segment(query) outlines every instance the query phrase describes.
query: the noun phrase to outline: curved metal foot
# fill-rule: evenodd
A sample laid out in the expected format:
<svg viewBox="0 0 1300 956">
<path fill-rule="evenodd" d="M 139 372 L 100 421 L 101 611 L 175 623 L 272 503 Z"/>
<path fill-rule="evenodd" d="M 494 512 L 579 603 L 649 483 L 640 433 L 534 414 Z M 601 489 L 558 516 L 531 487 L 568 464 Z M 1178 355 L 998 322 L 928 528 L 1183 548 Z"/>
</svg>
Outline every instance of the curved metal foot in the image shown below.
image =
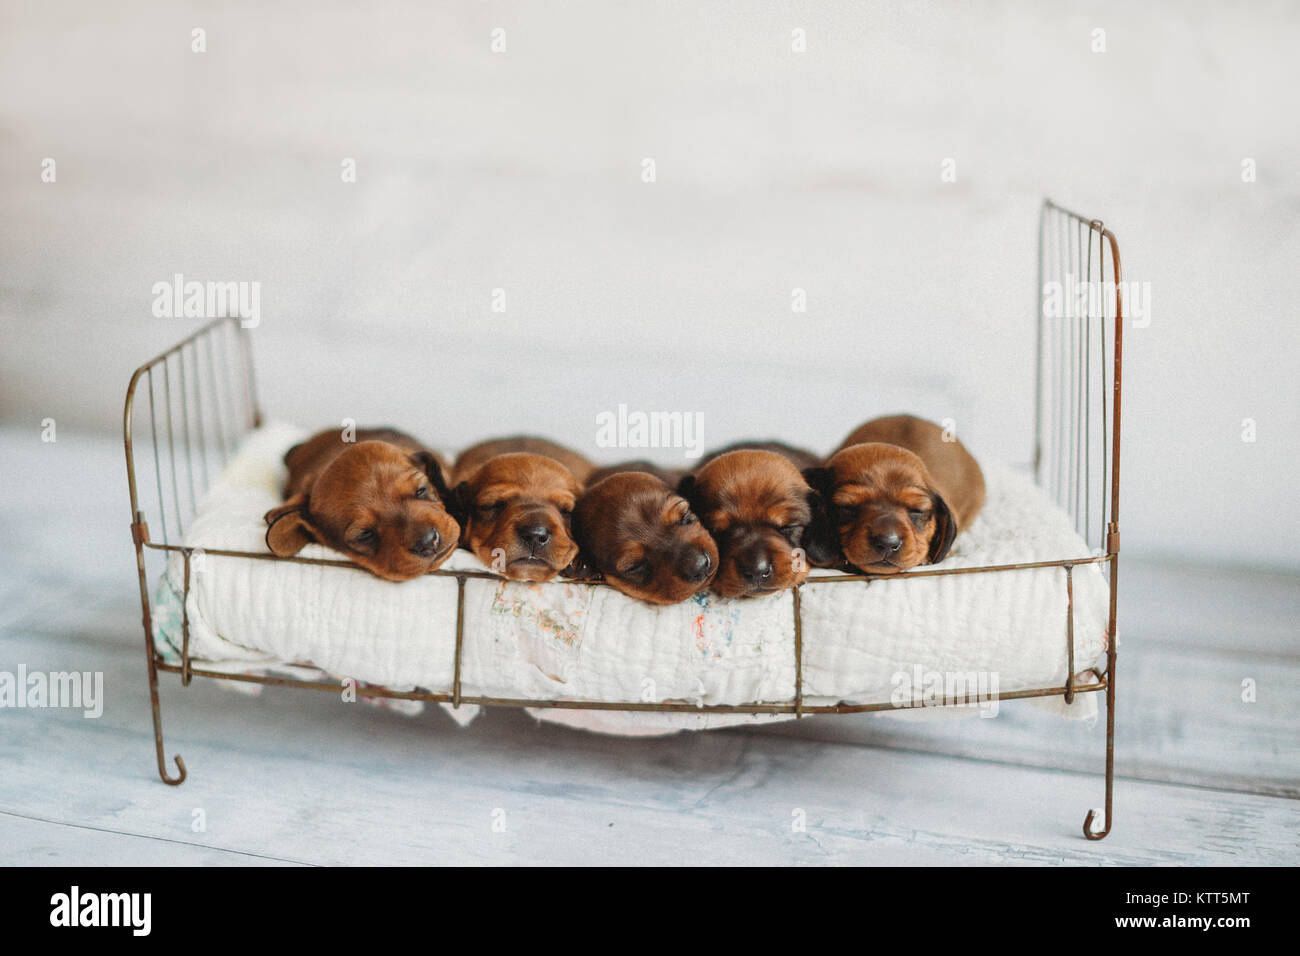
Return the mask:
<svg viewBox="0 0 1300 956">
<path fill-rule="evenodd" d="M 1106 825 L 1104 829 L 1100 831 L 1093 831 L 1093 825 L 1097 810 L 1090 808 L 1083 825 L 1083 831 L 1086 838 L 1095 841 L 1100 840 L 1106 837 L 1110 831 L 1110 821 L 1108 816 L 1106 819 Z"/>
<path fill-rule="evenodd" d="M 173 759 L 179 771 L 179 775 L 174 778 L 168 776 L 166 765 L 160 753 L 159 766 L 159 771 L 161 779 L 167 784 L 173 786 L 178 786 L 187 778 L 187 771 L 182 757 L 178 754 L 174 755 Z"/>
</svg>

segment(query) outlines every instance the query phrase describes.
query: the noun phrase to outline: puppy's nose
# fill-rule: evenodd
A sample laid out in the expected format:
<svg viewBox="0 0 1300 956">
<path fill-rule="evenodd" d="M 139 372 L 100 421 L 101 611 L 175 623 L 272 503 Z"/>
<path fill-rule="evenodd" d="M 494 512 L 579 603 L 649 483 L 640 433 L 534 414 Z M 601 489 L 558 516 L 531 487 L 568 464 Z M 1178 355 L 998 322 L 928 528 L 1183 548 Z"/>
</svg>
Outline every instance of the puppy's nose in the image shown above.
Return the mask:
<svg viewBox="0 0 1300 956">
<path fill-rule="evenodd" d="M 436 529 L 429 529 L 411 546 L 410 550 L 419 557 L 430 557 L 437 552 L 440 542 L 440 535 Z"/>
<path fill-rule="evenodd" d="M 737 559 L 737 566 L 742 576 L 750 586 L 759 586 L 770 580 L 772 573 L 772 565 L 769 556 L 764 552 L 746 559 Z"/>
<path fill-rule="evenodd" d="M 709 555 L 701 549 L 695 549 L 692 553 L 688 554 L 681 565 L 682 575 L 685 580 L 691 583 L 698 583 L 707 577 L 712 567 L 712 562 Z"/>
<path fill-rule="evenodd" d="M 520 539 L 526 544 L 536 547 L 542 547 L 549 542 L 551 535 L 549 529 L 541 525 L 520 526 L 517 530 Z"/>
<path fill-rule="evenodd" d="M 896 533 L 890 532 L 885 534 L 870 536 L 870 545 L 879 552 L 883 557 L 888 558 L 900 550 L 902 545 L 902 538 Z"/>
</svg>

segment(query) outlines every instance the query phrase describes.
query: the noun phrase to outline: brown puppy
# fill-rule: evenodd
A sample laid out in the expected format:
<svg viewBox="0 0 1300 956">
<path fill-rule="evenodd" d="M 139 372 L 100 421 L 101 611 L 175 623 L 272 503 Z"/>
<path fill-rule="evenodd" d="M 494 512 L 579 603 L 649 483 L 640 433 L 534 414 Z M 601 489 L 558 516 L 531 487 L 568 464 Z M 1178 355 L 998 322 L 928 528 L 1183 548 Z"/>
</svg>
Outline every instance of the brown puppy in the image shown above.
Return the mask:
<svg viewBox="0 0 1300 956">
<path fill-rule="evenodd" d="M 723 597 L 742 597 L 759 595 L 801 584 L 807 576 L 809 566 L 802 548 L 804 534 L 813 518 L 812 491 L 797 468 L 784 454 L 759 448 L 723 452 L 682 481 L 677 491 L 687 500 L 717 544 L 719 552 L 719 568 L 712 588 Z"/>
<path fill-rule="evenodd" d="M 982 473 L 974 459 L 958 441 L 945 441 L 940 426 L 911 416 L 899 415 L 872 420 L 855 430 L 823 467 L 808 469 L 804 476 L 822 497 L 830 525 L 837 530 L 843 555 L 849 565 L 869 573 L 894 573 L 924 564 L 938 563 L 948 554 L 958 531 L 967 528 L 984 503 L 985 489 Z"/>
<path fill-rule="evenodd" d="M 593 467 L 578 453 L 541 439 L 523 437 L 486 442 L 463 451 L 453 469 L 452 508 L 461 526 L 461 546 L 475 554 L 483 563 L 513 580 L 544 581 L 552 578 L 577 558 L 578 548 L 571 535 L 570 519 L 584 480 Z"/>
<path fill-rule="evenodd" d="M 655 604 L 675 604 L 708 587 L 718 567 L 719 555 L 716 543 L 691 510 L 688 502 L 676 493 L 661 478 L 645 471 L 614 472 L 591 485 L 580 498 L 573 514 L 573 534 L 580 547 L 584 569 L 597 570 L 610 585 L 625 594 Z"/>
<path fill-rule="evenodd" d="M 326 430 L 288 450 L 284 459 L 289 471 L 284 504 L 266 513 L 266 541 L 271 552 L 283 558 L 297 554 L 306 544 L 316 542 L 346 554 L 349 559 L 387 581 L 405 581 L 436 569 L 451 555 L 459 539 L 459 528 L 442 503 L 447 493 L 444 465 L 438 455 L 409 436 L 391 429 L 362 429 L 355 433 L 355 441 L 344 442 L 341 430 Z"/>
</svg>

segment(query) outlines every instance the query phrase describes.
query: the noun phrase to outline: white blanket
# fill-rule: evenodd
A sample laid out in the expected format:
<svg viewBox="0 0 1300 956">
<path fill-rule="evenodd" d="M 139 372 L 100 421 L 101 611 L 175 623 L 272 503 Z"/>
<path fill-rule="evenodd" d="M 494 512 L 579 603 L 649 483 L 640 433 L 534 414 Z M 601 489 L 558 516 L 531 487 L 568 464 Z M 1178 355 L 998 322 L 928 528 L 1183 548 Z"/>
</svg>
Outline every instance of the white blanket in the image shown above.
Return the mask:
<svg viewBox="0 0 1300 956">
<path fill-rule="evenodd" d="M 792 701 L 795 691 L 793 598 L 789 592 L 748 600 L 729 600 L 706 594 L 674 607 L 651 607 L 605 587 L 556 581 L 541 585 L 470 578 L 466 585 L 461 694 L 538 700 L 687 701 L 699 706 Z M 804 703 L 932 701 L 935 688 L 973 679 L 983 691 L 1059 686 L 1067 677 L 1065 570 L 1047 569 L 805 585 L 802 591 Z M 195 553 L 187 608 L 194 665 L 226 672 L 302 671 L 296 667 L 392 688 L 450 692 L 454 676 L 456 580 L 435 575 L 395 585 L 359 570 Z M 984 464 L 988 491 L 985 509 L 940 567 L 980 566 L 1089 556 L 1085 543 L 1032 482 L 1007 468 Z M 279 502 L 285 449 L 306 436 L 300 429 L 270 424 L 253 433 L 204 499 L 184 539 L 188 546 L 265 553 L 263 514 Z M 645 734 L 786 719 L 789 715 L 672 714 L 537 708 L 537 718 L 608 733 Z M 1099 663 L 1106 650 L 1107 586 L 1097 565 L 1074 568 L 1076 673 Z M 154 619 L 156 644 L 173 661 L 181 644 L 178 595 L 183 573 L 179 555 L 171 556 Z M 1069 708 L 1057 697 L 1044 702 L 1066 716 L 1091 718 L 1097 710 L 1094 695 L 1084 694 Z M 487 570 L 468 552 L 457 552 L 443 569 Z M 325 547 L 312 545 L 301 557 L 341 558 Z M 945 713 L 988 712 L 987 705 L 958 708 Z M 457 719 L 471 720 L 475 708 L 461 706 Z"/>
</svg>

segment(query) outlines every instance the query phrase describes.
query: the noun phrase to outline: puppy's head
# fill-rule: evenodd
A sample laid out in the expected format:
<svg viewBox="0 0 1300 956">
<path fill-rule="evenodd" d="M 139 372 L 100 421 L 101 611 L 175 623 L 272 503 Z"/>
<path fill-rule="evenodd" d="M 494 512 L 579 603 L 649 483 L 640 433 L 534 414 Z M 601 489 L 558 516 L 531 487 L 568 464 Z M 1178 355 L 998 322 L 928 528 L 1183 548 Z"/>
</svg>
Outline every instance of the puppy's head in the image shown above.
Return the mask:
<svg viewBox="0 0 1300 956">
<path fill-rule="evenodd" d="M 306 492 L 298 494 L 266 514 L 268 548 L 281 558 L 297 554 L 307 543 L 319 543 L 346 554 L 350 560 L 389 581 L 406 581 L 440 567 L 458 544 L 459 528 L 439 497 L 447 494 L 438 462 L 425 452 L 412 454 L 384 441 L 365 441 L 349 446 L 313 477 Z"/>
<path fill-rule="evenodd" d="M 662 480 L 648 473 L 624 472 L 607 477 L 586 490 L 576 505 L 573 521 L 574 534 L 586 560 L 602 574 L 607 582 L 621 592 L 654 604 L 671 604 L 681 602 L 709 585 L 718 569 L 719 555 L 715 541 L 694 514 L 688 501 L 671 490 Z"/>
<path fill-rule="evenodd" d="M 570 471 L 559 462 L 542 455 L 527 453 L 508 453 L 492 457 L 453 490 L 454 511 L 462 526 L 462 543 L 483 562 L 513 580 L 548 581 L 573 561 L 579 552 L 570 529 L 571 516 L 581 487 Z"/>
<path fill-rule="evenodd" d="M 905 449 L 881 442 L 853 445 L 835 454 L 824 467 L 807 469 L 804 475 L 823 500 L 830 526 L 836 530 L 844 557 L 852 566 L 869 573 L 892 573 L 943 560 L 951 548 L 958 527 L 920 457 Z"/>
<path fill-rule="evenodd" d="M 772 451 L 738 450 L 721 455 L 705 464 L 695 475 L 684 478 L 678 489 L 718 544 L 719 568 L 712 588 L 725 598 L 760 595 L 802 583 L 807 576 L 808 564 L 803 548 L 804 536 L 813 517 L 810 488 L 798 470 L 787 458 Z"/>
</svg>

